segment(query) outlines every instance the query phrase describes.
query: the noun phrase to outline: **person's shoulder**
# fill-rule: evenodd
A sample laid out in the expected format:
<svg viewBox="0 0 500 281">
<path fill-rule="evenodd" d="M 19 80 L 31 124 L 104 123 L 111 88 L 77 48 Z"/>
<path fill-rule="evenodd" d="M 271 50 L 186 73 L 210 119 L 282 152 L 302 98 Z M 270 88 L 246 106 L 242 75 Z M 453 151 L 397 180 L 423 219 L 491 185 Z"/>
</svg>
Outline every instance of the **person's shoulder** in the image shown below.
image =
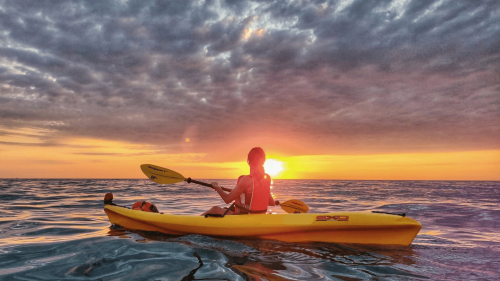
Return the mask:
<svg viewBox="0 0 500 281">
<path fill-rule="evenodd" d="M 238 183 L 245 184 L 251 184 L 252 182 L 252 177 L 249 175 L 243 175 L 238 178 Z"/>
</svg>

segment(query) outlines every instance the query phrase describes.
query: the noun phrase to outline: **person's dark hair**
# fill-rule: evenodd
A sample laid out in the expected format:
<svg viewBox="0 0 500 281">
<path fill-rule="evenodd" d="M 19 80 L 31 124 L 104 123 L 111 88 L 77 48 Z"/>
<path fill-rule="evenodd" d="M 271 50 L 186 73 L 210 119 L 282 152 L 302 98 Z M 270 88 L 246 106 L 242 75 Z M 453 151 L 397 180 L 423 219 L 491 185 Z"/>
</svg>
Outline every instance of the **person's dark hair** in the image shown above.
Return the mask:
<svg viewBox="0 0 500 281">
<path fill-rule="evenodd" d="M 258 181 L 262 184 L 266 182 L 270 184 L 271 178 L 270 176 L 265 173 L 265 170 L 263 166 L 265 162 L 266 158 L 265 153 L 263 149 L 259 147 L 255 147 L 250 150 L 250 151 L 247 158 L 247 162 L 254 172 L 255 175 Z"/>
</svg>

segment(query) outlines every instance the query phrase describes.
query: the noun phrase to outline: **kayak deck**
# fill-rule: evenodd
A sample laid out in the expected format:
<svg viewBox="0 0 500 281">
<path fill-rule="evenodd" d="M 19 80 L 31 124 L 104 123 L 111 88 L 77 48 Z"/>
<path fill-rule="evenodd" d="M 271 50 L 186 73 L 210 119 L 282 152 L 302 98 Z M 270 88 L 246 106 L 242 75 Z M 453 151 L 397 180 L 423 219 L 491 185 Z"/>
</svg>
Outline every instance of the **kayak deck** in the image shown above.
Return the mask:
<svg viewBox="0 0 500 281">
<path fill-rule="evenodd" d="M 212 217 L 179 215 L 145 212 L 107 204 L 104 209 L 111 223 L 133 230 L 154 231 L 174 235 L 197 234 L 213 236 L 238 237 L 243 237 L 278 240 L 288 242 L 320 242 L 343 243 L 376 244 L 409 245 L 421 229 L 421 224 L 413 219 L 396 215 L 361 212 L 339 212 L 324 214 L 274 214 L 252 215 L 236 215 L 226 216 L 222 218 Z"/>
</svg>

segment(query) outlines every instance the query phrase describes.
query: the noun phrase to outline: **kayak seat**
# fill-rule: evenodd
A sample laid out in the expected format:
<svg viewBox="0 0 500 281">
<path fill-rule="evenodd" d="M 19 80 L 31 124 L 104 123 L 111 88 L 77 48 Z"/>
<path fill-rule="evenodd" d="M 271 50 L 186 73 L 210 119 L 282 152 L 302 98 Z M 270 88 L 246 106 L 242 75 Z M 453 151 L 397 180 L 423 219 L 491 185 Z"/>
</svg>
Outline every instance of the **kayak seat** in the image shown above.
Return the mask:
<svg viewBox="0 0 500 281">
<path fill-rule="evenodd" d="M 233 201 L 233 204 L 228 208 L 226 208 L 226 210 L 223 215 L 219 214 L 211 214 L 209 213 L 205 214 L 205 218 L 212 217 L 218 217 L 222 218 L 226 215 L 229 210 L 230 212 L 230 210 L 234 212 L 234 207 L 235 203 Z"/>
<path fill-rule="evenodd" d="M 212 217 L 216 217 L 223 218 L 224 216 L 225 215 L 217 214 L 205 214 L 205 218 Z"/>
</svg>

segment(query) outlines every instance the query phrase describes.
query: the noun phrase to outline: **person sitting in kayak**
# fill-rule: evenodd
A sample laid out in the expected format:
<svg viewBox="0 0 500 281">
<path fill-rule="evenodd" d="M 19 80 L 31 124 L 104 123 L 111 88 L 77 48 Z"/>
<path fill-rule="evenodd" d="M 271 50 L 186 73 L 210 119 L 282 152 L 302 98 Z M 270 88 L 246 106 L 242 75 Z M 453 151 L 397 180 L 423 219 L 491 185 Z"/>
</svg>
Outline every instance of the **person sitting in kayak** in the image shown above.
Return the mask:
<svg viewBox="0 0 500 281">
<path fill-rule="evenodd" d="M 247 162 L 250 167 L 250 175 L 239 176 L 237 185 L 231 192 L 227 193 L 219 186 L 217 182 L 212 182 L 212 188 L 216 190 L 226 204 L 228 204 L 234 201 L 234 203 L 228 210 L 217 206 L 212 207 L 210 210 L 201 215 L 212 214 L 228 215 L 241 214 L 266 214 L 268 206 L 275 206 L 276 204 L 271 194 L 270 188 L 271 182 L 271 177 L 267 174 L 266 174 L 263 166 L 266 159 L 264 150 L 259 147 L 254 147 L 248 154 Z"/>
</svg>

